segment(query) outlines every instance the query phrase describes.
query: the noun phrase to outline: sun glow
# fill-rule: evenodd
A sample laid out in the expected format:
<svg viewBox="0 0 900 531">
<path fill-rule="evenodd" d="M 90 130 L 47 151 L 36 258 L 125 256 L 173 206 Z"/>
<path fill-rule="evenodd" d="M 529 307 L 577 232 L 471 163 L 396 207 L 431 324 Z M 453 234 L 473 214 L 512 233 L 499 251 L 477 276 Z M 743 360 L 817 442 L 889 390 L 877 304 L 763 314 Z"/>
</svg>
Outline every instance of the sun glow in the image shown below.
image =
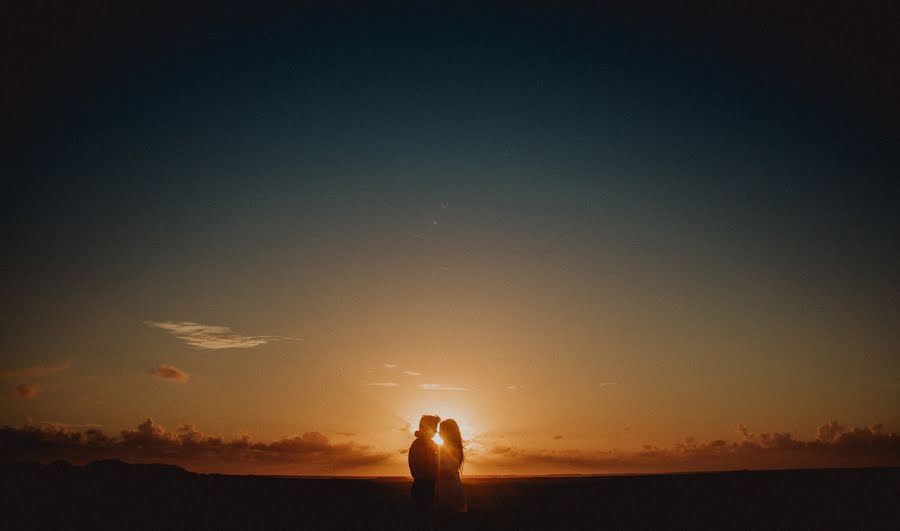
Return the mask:
<svg viewBox="0 0 900 531">
<path fill-rule="evenodd" d="M 443 441 L 441 437 L 437 434 L 435 434 L 432 439 L 437 445 L 441 446 L 443 443 Z"/>
<path fill-rule="evenodd" d="M 456 407 L 446 403 L 428 404 L 428 405 L 412 412 L 402 418 L 407 422 L 407 429 L 411 434 L 417 429 L 419 417 L 423 412 L 440 416 L 441 420 L 451 419 L 455 419 L 459 425 L 461 434 L 464 441 L 470 442 L 477 437 L 479 433 L 478 429 L 465 419 L 469 419 L 470 415 L 464 409 Z M 440 445 L 441 443 L 439 436 L 435 436 L 434 440 Z"/>
</svg>

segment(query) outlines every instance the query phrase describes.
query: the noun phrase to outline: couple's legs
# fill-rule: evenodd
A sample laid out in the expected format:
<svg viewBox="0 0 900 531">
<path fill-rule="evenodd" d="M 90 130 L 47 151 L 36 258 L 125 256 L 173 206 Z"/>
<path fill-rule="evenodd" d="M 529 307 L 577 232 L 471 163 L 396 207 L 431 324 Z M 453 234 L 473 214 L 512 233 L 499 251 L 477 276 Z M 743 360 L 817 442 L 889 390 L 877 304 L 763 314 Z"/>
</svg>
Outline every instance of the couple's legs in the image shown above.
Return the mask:
<svg viewBox="0 0 900 531">
<path fill-rule="evenodd" d="M 430 527 L 433 522 L 435 509 L 434 502 L 435 484 L 433 481 L 419 480 L 414 480 L 411 492 L 416 517 L 425 527 Z"/>
</svg>

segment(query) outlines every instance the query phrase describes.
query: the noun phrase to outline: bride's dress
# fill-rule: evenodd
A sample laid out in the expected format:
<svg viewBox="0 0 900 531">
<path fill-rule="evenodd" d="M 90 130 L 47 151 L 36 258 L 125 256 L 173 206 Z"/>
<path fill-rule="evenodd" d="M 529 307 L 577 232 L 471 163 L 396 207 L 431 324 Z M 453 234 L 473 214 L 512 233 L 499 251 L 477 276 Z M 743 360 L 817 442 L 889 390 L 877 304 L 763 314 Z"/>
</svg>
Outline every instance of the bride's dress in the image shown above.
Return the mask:
<svg viewBox="0 0 900 531">
<path fill-rule="evenodd" d="M 454 455 L 452 451 L 445 451 L 442 447 L 441 451 L 439 476 L 437 488 L 437 506 L 439 510 L 458 512 L 466 512 L 468 507 L 459 472 L 460 466 L 460 462 L 458 457 Z"/>
</svg>

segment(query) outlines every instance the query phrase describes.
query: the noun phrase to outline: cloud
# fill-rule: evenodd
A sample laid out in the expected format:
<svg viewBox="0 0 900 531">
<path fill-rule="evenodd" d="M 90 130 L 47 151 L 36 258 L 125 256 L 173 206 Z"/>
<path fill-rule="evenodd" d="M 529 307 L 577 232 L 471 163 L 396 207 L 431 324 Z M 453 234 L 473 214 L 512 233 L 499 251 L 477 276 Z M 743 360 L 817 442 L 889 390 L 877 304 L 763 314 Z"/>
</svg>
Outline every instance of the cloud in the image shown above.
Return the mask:
<svg viewBox="0 0 900 531">
<path fill-rule="evenodd" d="M 599 388 L 603 388 L 619 384 L 616 382 L 601 382 L 595 385 Z"/>
<path fill-rule="evenodd" d="M 59 362 L 43 364 L 34 366 L 16 369 L 0 369 L 0 376 L 9 377 L 41 377 L 62 371 L 70 367 L 71 363 L 69 360 Z"/>
<path fill-rule="evenodd" d="M 102 425 L 90 423 L 84 424 L 77 424 L 65 423 L 57 421 L 41 421 L 39 424 L 47 429 L 56 430 L 72 430 L 95 429 L 102 428 Z"/>
<path fill-rule="evenodd" d="M 163 379 L 179 382 L 187 382 L 190 378 L 189 374 L 171 365 L 163 364 L 155 368 L 148 369 L 148 373 Z"/>
<path fill-rule="evenodd" d="M 835 421 L 830 419 L 827 423 L 822 425 L 817 428 L 817 439 L 824 442 L 831 442 L 842 435 L 846 431 L 845 428 Z M 752 435 L 747 435 L 748 437 L 752 437 Z M 742 425 L 738 426 L 742 428 Z"/>
<path fill-rule="evenodd" d="M 29 384 L 20 384 L 16 386 L 17 397 L 21 399 L 31 399 L 36 397 L 39 393 L 41 389 L 40 385 L 35 383 Z"/>
<path fill-rule="evenodd" d="M 398 387 L 399 385 L 398 383 L 394 382 L 371 382 L 366 384 L 366 386 L 381 387 Z"/>
<path fill-rule="evenodd" d="M 520 391 L 525 389 L 524 386 L 518 385 L 507 385 L 504 389 L 511 391 Z"/>
<path fill-rule="evenodd" d="M 394 368 L 398 366 L 395 364 L 390 364 L 386 363 L 385 362 L 384 367 L 389 368 Z"/>
<path fill-rule="evenodd" d="M 235 333 L 228 327 L 202 324 L 189 321 L 143 321 L 146 326 L 165 330 L 185 342 L 193 348 L 204 350 L 213 350 L 233 348 L 240 349 L 252 348 L 281 340 L 300 340 L 296 338 L 264 335 L 260 336 L 247 336 Z"/>
<path fill-rule="evenodd" d="M 181 425 L 170 431 L 149 418 L 134 428 L 123 430 L 117 435 L 109 435 L 98 429 L 75 430 L 60 426 L 43 425 L 0 428 L 0 447 L 4 448 L 4 460 L 20 461 L 29 459 L 47 462 L 58 459 L 65 459 L 77 463 L 83 463 L 98 459 L 114 458 L 132 462 L 166 462 L 197 470 L 258 470 L 262 467 L 278 467 L 282 470 L 339 470 L 382 463 L 393 456 L 394 452 L 378 451 L 369 446 L 351 442 L 333 443 L 321 432 L 308 432 L 267 442 L 257 442 L 247 435 L 229 440 L 204 434 L 191 425 Z"/>
<path fill-rule="evenodd" d="M 845 427 L 831 421 L 816 440 L 799 440 L 786 433 L 753 433 L 744 427 L 734 441 L 717 440 L 699 441 L 687 436 L 682 442 L 666 447 L 646 445 L 636 451 L 523 448 L 510 443 L 500 434 L 480 435 L 466 444 L 467 460 L 484 472 L 491 469 L 516 473 L 614 473 L 700 471 L 751 469 L 892 466 L 900 466 L 900 434 L 884 433 L 879 425 L 862 428 Z M 231 439 L 204 434 L 192 425 L 182 425 L 169 430 L 149 418 L 135 427 L 110 435 L 91 425 L 74 426 L 55 423 L 0 428 L 1 461 L 35 460 L 45 462 L 61 459 L 82 463 L 98 459 L 115 458 L 133 462 L 169 462 L 192 470 L 240 473 L 287 473 L 336 472 L 389 462 L 396 453 L 353 442 L 333 442 L 322 433 L 313 431 L 266 442 L 254 441 L 248 434 Z M 340 437 L 353 437 L 353 433 L 341 432 Z"/>
<path fill-rule="evenodd" d="M 468 391 L 468 388 L 451 385 L 438 384 L 432 383 L 424 383 L 417 386 L 421 389 L 426 390 L 435 390 L 458 391 Z"/>
<path fill-rule="evenodd" d="M 401 417 L 394 415 L 394 419 L 398 422 L 395 426 L 391 428 L 391 431 L 412 434 L 413 432 L 413 427 L 411 423 L 407 420 Z"/>
<path fill-rule="evenodd" d="M 405 373 L 404 374 L 412 376 L 419 376 L 422 374 L 419 372 L 405 370 L 401 372 Z"/>
<path fill-rule="evenodd" d="M 737 427 L 738 441 L 721 440 L 699 441 L 692 437 L 685 437 L 682 442 L 666 447 L 645 445 L 636 451 L 596 451 L 580 449 L 557 450 L 515 447 L 501 438 L 483 438 L 473 441 L 472 448 L 482 448 L 477 452 L 470 452 L 467 459 L 484 469 L 492 467 L 515 470 L 522 473 L 564 469 L 580 473 L 616 473 L 710 471 L 720 470 L 891 466 L 900 466 L 900 434 L 882 432 L 879 424 L 864 428 L 846 428 L 832 420 L 818 428 L 816 440 L 795 439 L 790 433 L 765 432 L 755 435 L 744 424 Z"/>
</svg>

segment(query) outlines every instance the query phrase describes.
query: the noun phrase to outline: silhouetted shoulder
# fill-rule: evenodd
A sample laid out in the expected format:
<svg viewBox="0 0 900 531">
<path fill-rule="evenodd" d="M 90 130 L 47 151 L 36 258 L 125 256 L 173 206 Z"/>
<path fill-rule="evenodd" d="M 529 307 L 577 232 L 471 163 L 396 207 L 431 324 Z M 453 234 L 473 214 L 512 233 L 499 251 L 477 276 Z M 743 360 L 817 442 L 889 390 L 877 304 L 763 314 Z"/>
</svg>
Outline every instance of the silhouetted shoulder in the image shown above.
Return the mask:
<svg viewBox="0 0 900 531">
<path fill-rule="evenodd" d="M 410 450 L 412 452 L 414 448 L 417 451 L 437 451 L 438 449 L 437 445 L 432 439 L 428 439 L 420 437 L 415 439 L 411 445 Z"/>
<path fill-rule="evenodd" d="M 437 445 L 433 440 L 420 437 L 417 437 L 410 446 L 408 457 L 409 466 L 412 477 L 417 479 L 424 478 L 435 478 L 437 471 L 437 459 L 438 449 Z"/>
</svg>

